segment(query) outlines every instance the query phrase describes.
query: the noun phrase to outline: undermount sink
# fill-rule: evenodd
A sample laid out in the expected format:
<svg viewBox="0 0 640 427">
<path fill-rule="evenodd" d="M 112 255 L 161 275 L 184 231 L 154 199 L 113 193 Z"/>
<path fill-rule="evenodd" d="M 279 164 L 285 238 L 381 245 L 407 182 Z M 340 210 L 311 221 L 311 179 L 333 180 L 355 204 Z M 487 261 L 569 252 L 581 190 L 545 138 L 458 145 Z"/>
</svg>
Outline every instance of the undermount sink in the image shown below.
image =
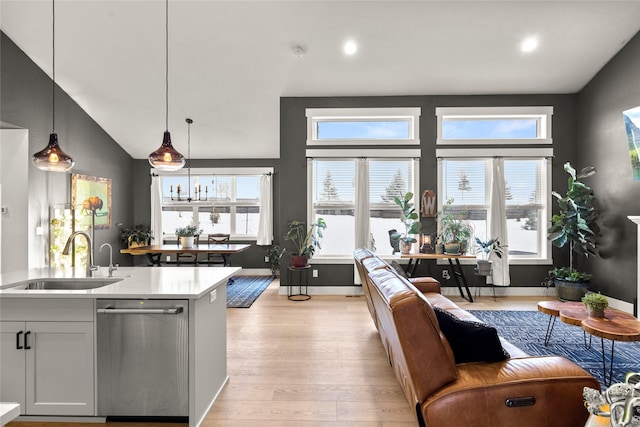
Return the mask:
<svg viewBox="0 0 640 427">
<path fill-rule="evenodd" d="M 29 282 L 10 287 L 10 289 L 23 290 L 83 290 L 99 288 L 122 280 L 121 278 L 104 279 L 104 278 L 97 279 L 89 278 L 84 279 L 46 279 Z"/>
</svg>

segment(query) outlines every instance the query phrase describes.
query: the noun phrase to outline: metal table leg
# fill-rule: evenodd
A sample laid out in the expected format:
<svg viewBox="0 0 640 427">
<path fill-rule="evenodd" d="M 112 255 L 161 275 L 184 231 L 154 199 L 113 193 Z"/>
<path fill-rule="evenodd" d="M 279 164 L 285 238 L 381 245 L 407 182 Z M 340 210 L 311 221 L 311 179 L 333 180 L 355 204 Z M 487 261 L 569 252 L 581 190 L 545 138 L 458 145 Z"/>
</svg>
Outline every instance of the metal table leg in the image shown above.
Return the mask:
<svg viewBox="0 0 640 427">
<path fill-rule="evenodd" d="M 451 274 L 455 279 L 459 291 L 462 298 L 468 300 L 469 302 L 473 302 L 473 298 L 472 296 L 462 269 L 462 267 L 458 258 L 455 259 L 455 264 L 452 259 L 448 258 L 450 269 Z M 462 285 L 465 287 L 468 297 L 469 298 L 465 297 L 463 292 Z"/>
<path fill-rule="evenodd" d="M 555 326 L 556 316 L 551 316 L 550 314 L 550 316 L 544 341 L 544 345 L 547 346 L 551 337 L 554 326 Z"/>
</svg>

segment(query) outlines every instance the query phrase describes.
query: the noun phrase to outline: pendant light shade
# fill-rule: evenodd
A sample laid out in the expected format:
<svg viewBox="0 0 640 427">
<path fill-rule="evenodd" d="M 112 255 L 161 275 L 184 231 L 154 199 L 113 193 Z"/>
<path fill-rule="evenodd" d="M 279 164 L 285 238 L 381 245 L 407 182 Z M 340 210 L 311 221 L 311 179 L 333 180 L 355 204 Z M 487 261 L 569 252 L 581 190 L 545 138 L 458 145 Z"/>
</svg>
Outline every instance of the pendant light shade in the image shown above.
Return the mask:
<svg viewBox="0 0 640 427">
<path fill-rule="evenodd" d="M 158 170 L 169 171 L 176 171 L 182 168 L 185 164 L 185 157 L 172 146 L 170 134 L 168 130 L 168 71 L 169 67 L 168 60 L 168 0 L 166 0 L 165 3 L 165 89 L 166 114 L 165 115 L 166 129 L 164 133 L 162 145 L 156 150 L 149 155 L 148 160 L 151 165 Z"/>
<path fill-rule="evenodd" d="M 183 155 L 173 148 L 169 131 L 165 131 L 162 144 L 159 148 L 150 154 L 148 158 L 149 162 L 154 168 L 165 171 L 176 171 L 182 168 L 185 164 L 185 159 Z"/>
<path fill-rule="evenodd" d="M 41 170 L 57 172 L 65 172 L 71 169 L 74 165 L 73 159 L 61 150 L 58 143 L 58 137 L 55 132 L 50 134 L 48 145 L 42 150 L 34 154 L 32 158 L 32 161 L 35 166 Z"/>
<path fill-rule="evenodd" d="M 61 172 L 65 172 L 69 170 L 74 166 L 74 162 L 72 158 L 61 150 L 59 146 L 57 133 L 53 130 L 50 135 L 48 145 L 42 150 L 36 153 L 32 157 L 32 163 L 38 168 L 45 171 Z M 52 125 L 55 130 L 55 0 L 52 0 L 52 53 L 53 51 L 52 62 Z"/>
</svg>

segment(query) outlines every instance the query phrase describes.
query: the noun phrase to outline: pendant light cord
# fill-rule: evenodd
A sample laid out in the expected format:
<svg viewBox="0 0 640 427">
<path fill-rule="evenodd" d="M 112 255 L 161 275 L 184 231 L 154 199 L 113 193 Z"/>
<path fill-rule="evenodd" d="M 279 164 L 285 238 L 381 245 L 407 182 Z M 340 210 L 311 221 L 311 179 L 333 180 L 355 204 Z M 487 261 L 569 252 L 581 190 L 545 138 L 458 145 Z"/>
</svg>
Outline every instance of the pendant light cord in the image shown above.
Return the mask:
<svg viewBox="0 0 640 427">
<path fill-rule="evenodd" d="M 169 93 L 168 95 L 169 87 L 169 76 L 168 78 L 169 70 L 169 58 L 168 60 L 169 52 L 168 44 L 169 38 L 168 34 L 169 28 L 168 19 L 168 0 L 166 0 L 165 11 L 165 72 L 165 89 L 166 114 L 165 118 L 166 124 L 166 129 L 168 132 L 169 99 Z"/>
<path fill-rule="evenodd" d="M 52 133 L 55 133 L 55 0 L 52 0 Z"/>
<path fill-rule="evenodd" d="M 190 166 L 191 162 L 190 151 L 190 130 L 191 124 L 193 121 L 187 117 L 186 121 L 188 124 L 188 157 L 187 155 L 188 163 L 188 201 L 191 202 L 191 194 L 190 190 L 191 186 L 190 187 L 191 182 L 190 177 Z"/>
</svg>

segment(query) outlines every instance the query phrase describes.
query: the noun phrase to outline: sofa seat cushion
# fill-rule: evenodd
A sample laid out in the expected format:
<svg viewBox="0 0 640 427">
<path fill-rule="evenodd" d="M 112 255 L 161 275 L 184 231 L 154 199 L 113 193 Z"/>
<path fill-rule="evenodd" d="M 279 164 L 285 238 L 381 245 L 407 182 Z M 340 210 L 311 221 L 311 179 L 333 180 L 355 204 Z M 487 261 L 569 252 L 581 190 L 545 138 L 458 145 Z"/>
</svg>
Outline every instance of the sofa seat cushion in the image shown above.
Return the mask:
<svg viewBox="0 0 640 427">
<path fill-rule="evenodd" d="M 509 354 L 503 348 L 496 329 L 483 323 L 470 320 L 464 320 L 460 319 L 448 311 L 437 307 L 434 307 L 441 331 L 447 339 L 453 351 L 456 364 L 463 363 L 484 361 L 485 362 L 495 362 L 504 360 L 509 358 Z"/>
</svg>

